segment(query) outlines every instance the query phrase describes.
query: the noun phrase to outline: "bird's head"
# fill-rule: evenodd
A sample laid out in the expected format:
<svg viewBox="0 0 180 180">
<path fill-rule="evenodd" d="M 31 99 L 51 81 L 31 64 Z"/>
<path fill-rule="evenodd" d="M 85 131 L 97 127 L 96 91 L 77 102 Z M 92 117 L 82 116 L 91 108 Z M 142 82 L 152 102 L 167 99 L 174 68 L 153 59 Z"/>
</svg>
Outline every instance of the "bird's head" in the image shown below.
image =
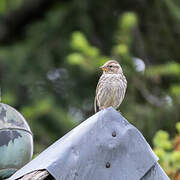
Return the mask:
<svg viewBox="0 0 180 180">
<path fill-rule="evenodd" d="M 118 74 L 123 73 L 122 70 L 122 69 L 119 63 L 115 60 L 111 60 L 107 61 L 103 66 L 99 66 L 101 67 L 99 68 L 103 70 L 103 73 L 110 74 Z"/>
</svg>

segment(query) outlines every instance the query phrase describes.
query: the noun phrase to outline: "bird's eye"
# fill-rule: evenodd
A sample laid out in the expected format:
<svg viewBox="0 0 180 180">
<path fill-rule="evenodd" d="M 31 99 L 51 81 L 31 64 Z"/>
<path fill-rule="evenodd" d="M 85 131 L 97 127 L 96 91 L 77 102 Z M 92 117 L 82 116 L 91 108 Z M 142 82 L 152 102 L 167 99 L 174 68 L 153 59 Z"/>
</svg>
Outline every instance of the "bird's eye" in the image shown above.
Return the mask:
<svg viewBox="0 0 180 180">
<path fill-rule="evenodd" d="M 112 68 L 112 65 L 108 66 L 111 68 Z"/>
</svg>

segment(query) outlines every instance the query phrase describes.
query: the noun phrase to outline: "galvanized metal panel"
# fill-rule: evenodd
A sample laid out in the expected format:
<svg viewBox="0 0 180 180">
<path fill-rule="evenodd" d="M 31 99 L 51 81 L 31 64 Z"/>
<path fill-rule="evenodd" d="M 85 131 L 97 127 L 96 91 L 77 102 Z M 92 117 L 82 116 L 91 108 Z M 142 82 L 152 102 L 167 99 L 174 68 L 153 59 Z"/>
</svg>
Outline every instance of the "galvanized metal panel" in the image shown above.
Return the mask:
<svg viewBox="0 0 180 180">
<path fill-rule="evenodd" d="M 158 163 L 156 163 L 146 174 L 141 180 L 170 180 L 165 173 Z"/>
<path fill-rule="evenodd" d="M 26 174 L 35 170 L 45 169 L 58 180 L 101 180 L 99 179 L 108 180 L 139 180 L 147 174 L 153 166 L 157 163 L 158 159 L 140 132 L 125 119 L 121 114 L 110 107 L 97 113 L 82 123 L 52 145 L 43 152 L 37 157 L 13 175 L 9 180 L 14 180 Z M 163 179 L 165 180 L 169 178 L 168 177 Z"/>
</svg>

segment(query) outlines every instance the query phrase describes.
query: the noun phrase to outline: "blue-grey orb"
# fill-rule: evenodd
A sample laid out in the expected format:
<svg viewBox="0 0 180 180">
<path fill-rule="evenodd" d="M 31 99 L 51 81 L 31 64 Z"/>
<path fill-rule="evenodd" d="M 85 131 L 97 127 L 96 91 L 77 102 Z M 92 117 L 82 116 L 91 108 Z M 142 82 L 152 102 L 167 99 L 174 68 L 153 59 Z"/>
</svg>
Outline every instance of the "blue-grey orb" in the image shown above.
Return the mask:
<svg viewBox="0 0 180 180">
<path fill-rule="evenodd" d="M 0 103 L 0 179 L 2 178 L 6 178 L 13 174 L 14 173 L 20 168 L 30 161 L 32 157 L 33 153 L 33 139 L 31 131 L 26 121 L 22 115 L 20 113 L 10 106 L 6 104 Z"/>
</svg>

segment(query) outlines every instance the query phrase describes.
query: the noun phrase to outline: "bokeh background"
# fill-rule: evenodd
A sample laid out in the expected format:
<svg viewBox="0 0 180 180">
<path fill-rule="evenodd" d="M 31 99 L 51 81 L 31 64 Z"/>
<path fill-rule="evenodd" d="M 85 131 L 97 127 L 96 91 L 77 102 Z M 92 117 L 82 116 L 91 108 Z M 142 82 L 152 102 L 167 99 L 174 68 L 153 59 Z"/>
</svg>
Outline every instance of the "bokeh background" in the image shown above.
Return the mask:
<svg viewBox="0 0 180 180">
<path fill-rule="evenodd" d="M 98 67 L 103 64 L 106 60 L 115 59 L 120 62 L 128 81 L 128 87 L 125 99 L 120 107 L 123 116 L 140 130 L 160 158 L 160 163 L 166 172 L 171 178 L 180 179 L 180 122 L 180 76 L 180 0 L 120 0 L 85 0 L 0 0 L 0 86 L 2 90 L 2 102 L 12 106 L 22 113 L 28 122 L 34 135 L 34 150 L 36 155 L 94 113 L 93 107 L 96 85 L 101 73 Z"/>
</svg>

